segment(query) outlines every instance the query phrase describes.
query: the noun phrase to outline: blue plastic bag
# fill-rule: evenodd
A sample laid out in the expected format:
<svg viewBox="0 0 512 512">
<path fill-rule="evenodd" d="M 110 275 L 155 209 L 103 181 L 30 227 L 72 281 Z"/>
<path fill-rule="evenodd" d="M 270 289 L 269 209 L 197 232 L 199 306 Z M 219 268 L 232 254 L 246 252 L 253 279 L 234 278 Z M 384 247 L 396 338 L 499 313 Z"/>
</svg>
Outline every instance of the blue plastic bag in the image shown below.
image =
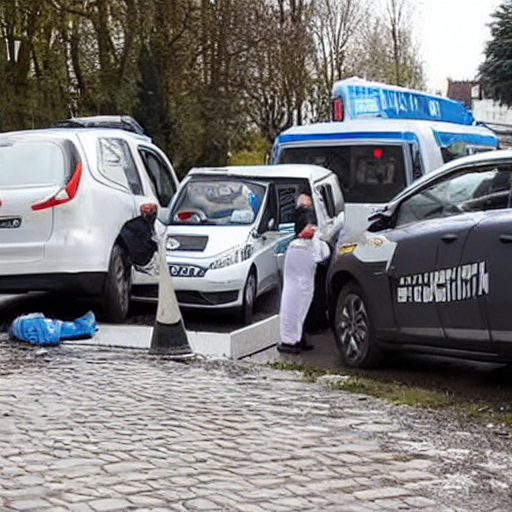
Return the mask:
<svg viewBox="0 0 512 512">
<path fill-rule="evenodd" d="M 83 339 L 92 338 L 97 329 L 95 314 L 90 310 L 89 312 L 73 321 L 66 321 L 62 322 L 60 336 L 62 340 Z"/>
<path fill-rule="evenodd" d="M 35 345 L 55 345 L 66 339 L 80 339 L 91 338 L 97 329 L 94 313 L 91 311 L 73 321 L 67 321 L 55 320 L 47 318 L 41 313 L 34 313 L 18 316 L 12 323 L 10 329 L 11 335 L 20 340 L 27 341 Z"/>
</svg>

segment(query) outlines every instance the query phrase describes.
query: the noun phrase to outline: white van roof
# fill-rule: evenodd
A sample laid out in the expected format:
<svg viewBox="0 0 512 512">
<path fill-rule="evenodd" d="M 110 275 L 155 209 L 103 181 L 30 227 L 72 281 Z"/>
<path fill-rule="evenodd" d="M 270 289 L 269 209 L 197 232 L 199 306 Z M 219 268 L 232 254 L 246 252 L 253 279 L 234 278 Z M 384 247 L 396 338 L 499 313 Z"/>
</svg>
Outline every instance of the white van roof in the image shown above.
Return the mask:
<svg viewBox="0 0 512 512">
<path fill-rule="evenodd" d="M 441 148 L 448 147 L 455 142 L 462 142 L 469 146 L 480 150 L 498 148 L 498 139 L 495 133 L 485 127 L 478 125 L 467 125 L 445 122 L 380 118 L 375 119 L 358 119 L 339 122 L 326 122 L 292 127 L 282 132 L 276 137 L 273 147 L 272 161 L 276 162 L 281 151 L 290 146 L 298 147 L 331 146 L 362 144 L 386 144 L 417 143 L 420 149 L 425 167 L 425 172 L 429 172 L 443 164 L 441 153 Z"/>
<path fill-rule="evenodd" d="M 341 138 L 348 134 L 354 134 L 353 137 L 364 139 L 381 138 L 388 138 L 393 137 L 407 140 L 407 134 L 416 134 L 428 129 L 437 134 L 452 134 L 469 135 L 474 139 L 472 143 L 492 146 L 496 147 L 498 142 L 497 136 L 488 128 L 478 125 L 465 125 L 454 123 L 422 120 L 384 119 L 356 119 L 343 122 L 331 122 L 315 123 L 307 125 L 294 126 L 280 133 L 276 139 L 276 143 L 321 140 L 327 141 L 331 139 Z"/>
</svg>

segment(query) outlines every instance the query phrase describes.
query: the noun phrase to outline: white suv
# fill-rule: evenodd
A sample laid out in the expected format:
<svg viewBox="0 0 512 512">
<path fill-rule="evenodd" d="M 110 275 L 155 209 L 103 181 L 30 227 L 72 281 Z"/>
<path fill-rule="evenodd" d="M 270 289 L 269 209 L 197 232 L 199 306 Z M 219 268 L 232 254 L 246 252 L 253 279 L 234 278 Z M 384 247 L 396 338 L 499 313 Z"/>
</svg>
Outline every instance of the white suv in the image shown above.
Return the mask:
<svg viewBox="0 0 512 512">
<path fill-rule="evenodd" d="M 125 129 L 100 126 L 124 126 L 123 118 L 118 118 L 119 123 L 112 125 L 112 118 L 104 119 L 97 117 L 91 129 L 88 118 L 74 120 L 57 128 L 0 133 L 0 293 L 16 293 L 32 291 L 51 291 L 68 293 L 74 296 L 93 295 L 101 299 L 104 320 L 122 321 L 127 314 L 133 278 L 125 248 L 119 234 L 125 222 L 139 215 L 140 205 L 149 202 L 158 204 L 158 218 L 164 223 L 169 216 L 168 206 L 178 186 L 178 181 L 171 164 L 165 154 L 129 123 Z"/>
</svg>

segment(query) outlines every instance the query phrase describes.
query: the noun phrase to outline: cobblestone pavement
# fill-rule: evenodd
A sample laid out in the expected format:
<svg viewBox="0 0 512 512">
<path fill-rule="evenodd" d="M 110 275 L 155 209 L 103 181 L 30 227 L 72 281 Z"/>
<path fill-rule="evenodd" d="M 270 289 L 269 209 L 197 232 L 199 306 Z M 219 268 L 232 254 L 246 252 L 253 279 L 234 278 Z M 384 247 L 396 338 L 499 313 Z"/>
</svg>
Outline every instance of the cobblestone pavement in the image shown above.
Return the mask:
<svg viewBox="0 0 512 512">
<path fill-rule="evenodd" d="M 9 341 L 0 334 L 0 511 L 104 512 L 113 511 L 293 512 L 297 511 L 348 512 L 420 510 L 424 512 L 477 511 L 511 511 L 512 458 L 509 440 L 494 436 L 483 426 L 463 423 L 444 414 L 393 406 L 361 395 L 330 389 L 325 382 L 307 382 L 295 373 L 255 364 L 196 359 L 183 364 L 151 356 L 142 351 L 63 345 L 45 350 Z"/>
</svg>

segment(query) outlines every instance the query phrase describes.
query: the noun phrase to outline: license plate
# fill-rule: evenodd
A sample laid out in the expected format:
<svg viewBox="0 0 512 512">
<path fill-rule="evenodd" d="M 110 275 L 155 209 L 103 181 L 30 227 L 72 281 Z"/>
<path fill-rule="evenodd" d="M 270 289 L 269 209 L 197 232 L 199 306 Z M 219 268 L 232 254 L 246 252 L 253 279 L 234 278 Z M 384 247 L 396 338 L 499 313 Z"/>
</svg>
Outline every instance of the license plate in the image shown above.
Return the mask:
<svg viewBox="0 0 512 512">
<path fill-rule="evenodd" d="M 206 269 L 198 266 L 190 265 L 170 265 L 169 269 L 171 276 L 176 277 L 204 277 L 205 273 L 206 273 Z"/>
<path fill-rule="evenodd" d="M 21 225 L 21 218 L 17 217 L 13 217 L 11 218 L 0 218 L 0 228 L 3 229 L 12 229 L 19 228 Z"/>
</svg>

